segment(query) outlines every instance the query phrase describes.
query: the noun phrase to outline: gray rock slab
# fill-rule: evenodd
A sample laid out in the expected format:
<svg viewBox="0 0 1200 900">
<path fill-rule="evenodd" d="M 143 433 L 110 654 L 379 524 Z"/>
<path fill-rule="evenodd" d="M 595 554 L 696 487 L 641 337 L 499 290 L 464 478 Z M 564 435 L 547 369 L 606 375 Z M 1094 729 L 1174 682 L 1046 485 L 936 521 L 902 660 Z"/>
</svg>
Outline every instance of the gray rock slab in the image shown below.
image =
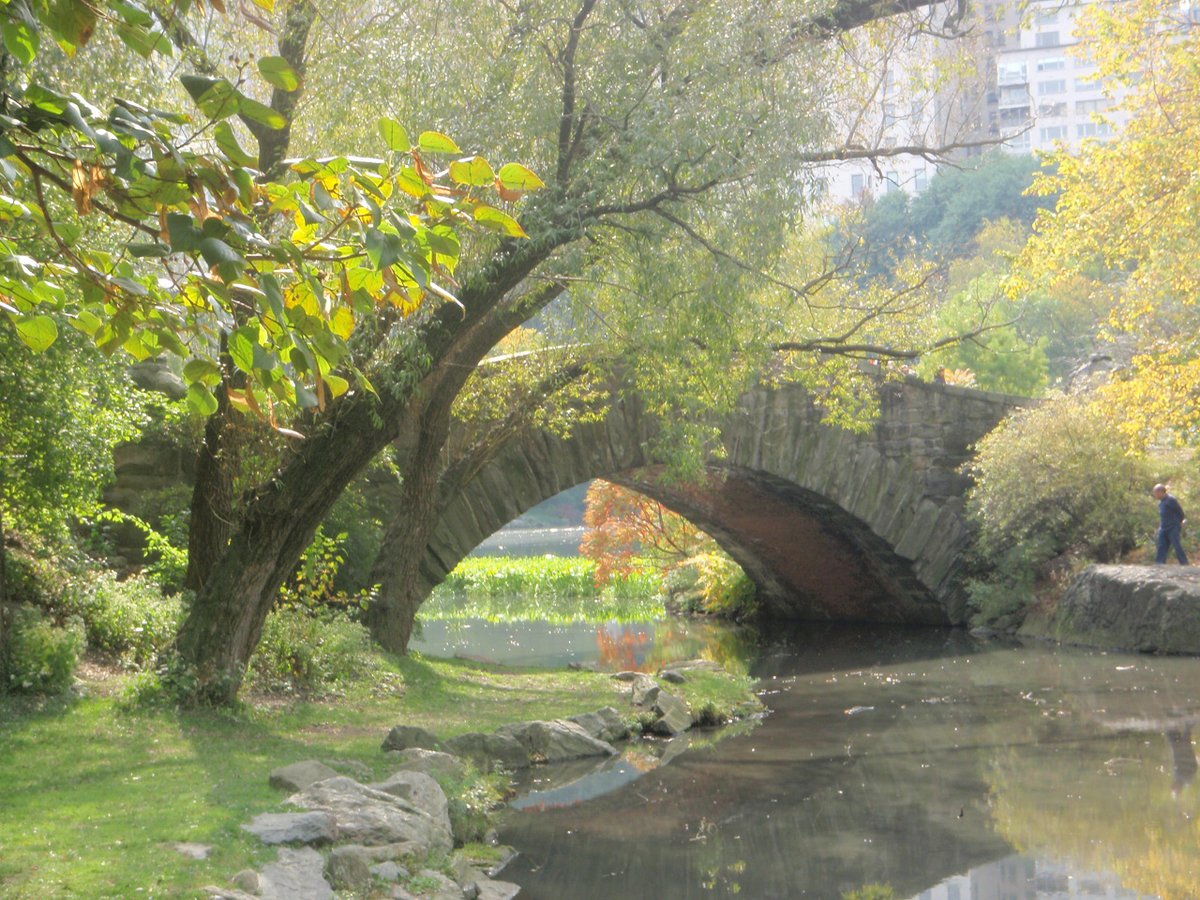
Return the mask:
<svg viewBox="0 0 1200 900">
<path fill-rule="evenodd" d="M 260 895 L 262 888 L 262 883 L 260 873 L 251 869 L 243 869 L 236 874 L 231 880 L 235 887 L 242 891 L 255 896 Z"/>
<path fill-rule="evenodd" d="M 321 854 L 309 847 L 299 849 L 281 848 L 277 860 L 263 868 L 261 876 L 263 900 L 333 900 L 333 890 L 324 877 L 324 859 Z"/>
<path fill-rule="evenodd" d="M 1050 637 L 1063 642 L 1146 652 L 1200 654 L 1200 567 L 1160 566 L 1091 566 L 1073 582 L 1050 617 L 1031 616 L 1022 627 L 1020 634 Z"/>
<path fill-rule="evenodd" d="M 649 727 L 653 733 L 668 736 L 674 736 L 690 729 L 692 722 L 691 713 L 685 701 L 665 692 L 659 692 L 653 703 L 653 709 L 660 717 Z"/>
<path fill-rule="evenodd" d="M 511 900 L 519 894 L 521 889 L 519 885 L 507 882 L 491 880 L 476 882 L 478 892 L 476 896 L 477 900 Z"/>
<path fill-rule="evenodd" d="M 434 778 L 422 772 L 402 770 L 396 772 L 383 782 L 369 785 L 374 789 L 405 800 L 428 813 L 437 820 L 449 821 L 448 800 L 442 788 Z"/>
<path fill-rule="evenodd" d="M 392 728 L 384 740 L 382 746 L 382 750 L 404 750 L 412 748 L 417 748 L 431 750 L 441 750 L 441 743 L 437 737 L 426 729 L 417 726 L 399 725 Z"/>
<path fill-rule="evenodd" d="M 243 830 L 255 835 L 266 844 L 302 843 L 307 844 L 327 844 L 333 842 L 338 836 L 336 818 L 329 813 L 324 811 L 297 813 L 264 813 L 257 816 L 249 823 L 241 826 Z"/>
<path fill-rule="evenodd" d="M 369 887 L 372 879 L 371 860 L 363 847 L 356 845 L 347 845 L 334 848 L 327 859 L 325 871 L 328 880 L 335 889 L 341 891 L 363 891 Z"/>
<path fill-rule="evenodd" d="M 484 771 L 491 771 L 498 767 L 513 770 L 528 767 L 531 763 L 528 751 L 520 742 L 508 735 L 471 732 L 448 739 L 444 744 L 446 750 L 454 754 L 470 761 Z"/>
<path fill-rule="evenodd" d="M 409 871 L 395 862 L 390 860 L 370 866 L 369 870 L 373 877 L 385 882 L 396 882 L 403 879 L 408 879 L 410 875 Z"/>
<path fill-rule="evenodd" d="M 641 674 L 632 684 L 631 700 L 634 705 L 641 706 L 647 706 L 653 703 L 661 689 L 660 685 L 651 677 Z"/>
<path fill-rule="evenodd" d="M 398 770 L 417 771 L 436 777 L 440 776 L 460 779 L 465 773 L 465 765 L 459 758 L 449 753 L 413 747 L 404 750 L 387 752 L 388 762 Z"/>
<path fill-rule="evenodd" d="M 549 763 L 594 756 L 613 756 L 619 752 L 610 744 L 591 736 L 580 724 L 567 720 L 553 720 L 518 723 L 502 727 L 498 733 L 510 736 L 520 742 L 534 762 Z"/>
<path fill-rule="evenodd" d="M 269 784 L 273 787 L 293 793 L 304 789 L 314 782 L 332 777 L 336 777 L 339 773 L 332 768 L 316 760 L 305 760 L 274 769 L 269 773 Z"/>
<path fill-rule="evenodd" d="M 464 896 L 463 889 L 445 874 L 432 869 L 422 869 L 417 874 L 422 878 L 438 884 L 430 893 L 431 900 L 463 900 Z"/>
<path fill-rule="evenodd" d="M 304 809 L 323 811 L 333 816 L 340 840 L 371 846 L 413 841 L 427 852 L 451 850 L 453 843 L 448 816 L 420 808 L 409 800 L 365 786 L 345 776 L 319 781 L 289 798 L 289 803 Z"/>
<path fill-rule="evenodd" d="M 596 711 L 570 717 L 569 720 L 581 726 L 592 737 L 602 741 L 609 742 L 623 740 L 629 736 L 629 728 L 618 710 L 610 706 Z"/>
</svg>

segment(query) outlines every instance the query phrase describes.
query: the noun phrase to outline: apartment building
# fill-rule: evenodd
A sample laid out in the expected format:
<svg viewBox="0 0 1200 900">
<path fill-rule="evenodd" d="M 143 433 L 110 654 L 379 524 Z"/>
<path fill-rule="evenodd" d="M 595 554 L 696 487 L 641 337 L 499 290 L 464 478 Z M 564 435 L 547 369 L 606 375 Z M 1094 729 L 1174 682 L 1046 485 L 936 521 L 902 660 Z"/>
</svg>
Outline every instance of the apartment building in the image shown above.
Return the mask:
<svg viewBox="0 0 1200 900">
<path fill-rule="evenodd" d="M 1019 155 L 1051 151 L 1062 145 L 1073 149 L 1089 138 L 1103 139 L 1118 133 L 1129 115 L 1111 108 L 1121 89 L 1106 85 L 1097 77 L 1095 64 L 1079 57 L 1074 20 L 1092 0 L 1033 0 L 1027 3 L 986 0 L 977 7 L 978 20 L 967 29 L 965 51 L 974 66 L 959 66 L 959 76 L 949 82 L 926 79 L 938 87 L 923 95 L 913 92 L 913 67 L 930 68 L 965 46 L 926 36 L 918 39 L 906 52 L 888 61 L 887 83 L 893 87 L 882 92 L 871 120 L 876 128 L 873 148 L 885 149 L 923 143 L 929 146 L 961 145 L 948 155 L 960 161 L 996 148 Z M 829 197 L 835 201 L 853 201 L 901 190 L 914 194 L 923 191 L 937 171 L 937 163 L 924 155 L 906 154 L 830 165 L 823 174 Z"/>
</svg>

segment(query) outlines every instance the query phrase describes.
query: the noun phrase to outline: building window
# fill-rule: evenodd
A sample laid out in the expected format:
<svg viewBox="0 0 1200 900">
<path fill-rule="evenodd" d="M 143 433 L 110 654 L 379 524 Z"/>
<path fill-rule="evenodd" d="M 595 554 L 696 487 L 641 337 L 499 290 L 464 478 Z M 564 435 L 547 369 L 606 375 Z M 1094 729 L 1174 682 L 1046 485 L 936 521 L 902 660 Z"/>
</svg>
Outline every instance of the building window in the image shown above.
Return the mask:
<svg viewBox="0 0 1200 900">
<path fill-rule="evenodd" d="M 923 192 L 928 186 L 928 176 L 925 169 L 920 169 L 915 173 L 914 182 L 914 188 L 916 192 Z"/>
<path fill-rule="evenodd" d="M 1066 125 L 1053 126 L 1043 127 L 1039 129 L 1040 142 L 1047 143 L 1057 140 L 1066 140 L 1068 130 Z"/>
<path fill-rule="evenodd" d="M 1074 87 L 1076 91 L 1093 91 L 1100 90 L 1102 85 L 1100 79 L 1096 76 L 1089 77 L 1077 77 L 1074 82 Z"/>
<path fill-rule="evenodd" d="M 1037 72 L 1047 72 L 1064 70 L 1067 66 L 1067 61 L 1065 57 L 1056 57 L 1039 60 L 1036 65 Z"/>
<path fill-rule="evenodd" d="M 1066 93 L 1067 89 L 1067 83 L 1065 79 L 1055 79 L 1046 81 L 1038 82 L 1037 87 L 1037 93 L 1042 96 Z"/>
<path fill-rule="evenodd" d="M 1060 45 L 1059 35 L 1059 31 L 1039 31 L 1035 36 L 1035 47 L 1056 47 Z"/>
<path fill-rule="evenodd" d="M 851 179 L 851 193 L 854 198 L 859 198 L 862 196 L 864 189 L 864 176 L 861 174 L 852 174 Z"/>
<path fill-rule="evenodd" d="M 1089 122 L 1076 125 L 1076 135 L 1078 138 L 1097 137 L 1108 137 L 1112 135 L 1112 126 L 1108 123 Z"/>
<path fill-rule="evenodd" d="M 883 113 L 882 124 L 885 129 L 893 126 L 900 120 L 897 114 L 895 105 L 891 103 L 883 103 Z"/>
<path fill-rule="evenodd" d="M 886 177 L 885 193 L 890 193 L 899 188 L 899 178 L 897 170 L 888 170 Z"/>
<path fill-rule="evenodd" d="M 1078 115 L 1085 115 L 1100 112 L 1108 108 L 1110 102 L 1108 98 L 1100 98 L 1096 99 L 1075 101 L 1075 113 Z"/>
<path fill-rule="evenodd" d="M 1031 139 L 1028 130 L 1006 138 L 1004 142 L 1006 147 L 1013 151 L 1020 152 L 1028 152 L 1031 148 Z"/>
<path fill-rule="evenodd" d="M 997 64 L 997 76 L 998 84 L 1002 85 L 1009 84 L 1024 84 L 1027 80 L 1027 68 L 1025 63 L 1002 62 Z"/>
<path fill-rule="evenodd" d="M 1047 104 L 1040 104 L 1038 108 L 1038 113 L 1039 117 L 1063 117 L 1067 115 L 1068 105 L 1065 101 Z"/>
</svg>

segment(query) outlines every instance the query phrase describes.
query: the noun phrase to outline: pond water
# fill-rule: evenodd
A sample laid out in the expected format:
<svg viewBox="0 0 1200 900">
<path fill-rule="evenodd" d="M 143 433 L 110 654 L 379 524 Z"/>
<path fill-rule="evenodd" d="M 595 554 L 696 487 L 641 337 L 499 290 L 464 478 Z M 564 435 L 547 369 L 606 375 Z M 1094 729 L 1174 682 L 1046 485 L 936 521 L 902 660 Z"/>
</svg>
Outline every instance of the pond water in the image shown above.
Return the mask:
<svg viewBox="0 0 1200 900">
<path fill-rule="evenodd" d="M 769 715 L 725 732 L 695 733 L 669 743 L 640 743 L 610 762 L 536 771 L 503 819 L 501 838 L 522 853 L 500 876 L 520 884 L 529 900 L 566 898 L 841 898 L 868 885 L 886 886 L 898 900 L 1031 900 L 1037 898 L 1200 899 L 1200 787 L 1191 729 L 1200 719 L 1200 661 L 976 642 L 962 632 L 845 630 L 810 627 L 751 639 L 716 636 L 718 652 L 742 657 L 760 683 Z M 592 656 L 567 661 L 602 661 L 603 647 L 591 625 Z M 663 657 L 648 640 L 641 661 Z M 698 647 L 689 644 L 671 658 L 698 655 Z M 555 662 L 545 644 L 537 661 Z"/>
</svg>

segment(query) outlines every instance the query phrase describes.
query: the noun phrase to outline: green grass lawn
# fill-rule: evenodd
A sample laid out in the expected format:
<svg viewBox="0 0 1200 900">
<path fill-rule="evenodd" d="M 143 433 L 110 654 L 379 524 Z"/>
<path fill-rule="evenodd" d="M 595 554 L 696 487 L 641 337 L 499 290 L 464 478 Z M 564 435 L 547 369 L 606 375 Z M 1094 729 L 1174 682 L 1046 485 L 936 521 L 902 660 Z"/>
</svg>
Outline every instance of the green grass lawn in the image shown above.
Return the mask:
<svg viewBox="0 0 1200 900">
<path fill-rule="evenodd" d="M 203 884 L 226 884 L 239 869 L 258 865 L 274 856 L 238 828 L 258 813 L 277 809 L 284 796 L 267 785 L 269 769 L 307 758 L 363 762 L 380 778 L 388 769 L 379 745 L 390 727 L 402 723 L 424 726 L 442 737 L 473 730 L 489 731 L 506 722 L 566 716 L 616 703 L 619 689 L 606 675 L 558 670 L 507 670 L 471 662 L 412 658 L 386 660 L 382 677 L 322 701 L 249 700 L 241 711 L 227 712 L 132 708 L 120 698 L 125 678 L 88 665 L 83 672 L 86 696 L 36 702 L 0 696 L 0 895 L 7 898 L 198 897 Z M 216 848 L 210 860 L 191 860 L 173 849 L 176 842 L 210 843 Z"/>
</svg>

